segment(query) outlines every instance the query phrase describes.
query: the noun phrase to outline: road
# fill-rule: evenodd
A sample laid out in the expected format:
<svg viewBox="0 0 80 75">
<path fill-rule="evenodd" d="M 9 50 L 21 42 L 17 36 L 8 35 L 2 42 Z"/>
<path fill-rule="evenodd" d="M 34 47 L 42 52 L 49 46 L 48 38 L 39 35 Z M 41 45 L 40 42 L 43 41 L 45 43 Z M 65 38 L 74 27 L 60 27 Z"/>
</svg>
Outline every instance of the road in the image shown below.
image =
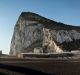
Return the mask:
<svg viewBox="0 0 80 75">
<path fill-rule="evenodd" d="M 7 64 L 8 68 L 9 66 L 12 67 L 17 68 L 15 67 L 20 68 L 22 68 L 27 69 L 25 68 L 37 71 L 44 73 L 46 73 L 46 75 L 48 74 L 57 75 L 80 75 L 80 60 L 78 59 L 60 59 L 46 58 L 29 58 L 25 59 L 17 58 L 0 58 L 0 66 L 1 64 L 6 66 Z M 11 74 L 9 75 L 18 75 L 19 74 L 20 75 L 21 72 L 18 71 L 18 73 L 14 72 L 13 73 L 14 69 L 12 72 L 9 68 L 8 71 L 7 68 L 4 68 L 0 67 L 0 71 L 3 72 L 7 73 L 6 72 L 9 74 L 7 75 Z M 27 74 L 22 74 L 25 75 Z M 16 74 L 13 74 L 14 73 Z"/>
</svg>

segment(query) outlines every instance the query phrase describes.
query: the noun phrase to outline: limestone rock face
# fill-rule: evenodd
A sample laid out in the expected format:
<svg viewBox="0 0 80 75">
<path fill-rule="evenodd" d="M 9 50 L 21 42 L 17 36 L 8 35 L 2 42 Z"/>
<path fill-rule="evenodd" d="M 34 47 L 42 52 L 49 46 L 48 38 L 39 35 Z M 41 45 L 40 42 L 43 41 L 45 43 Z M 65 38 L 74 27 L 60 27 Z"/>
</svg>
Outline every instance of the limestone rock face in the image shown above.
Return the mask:
<svg viewBox="0 0 80 75">
<path fill-rule="evenodd" d="M 66 24 L 56 22 L 43 17 L 37 14 L 30 12 L 22 12 L 22 14 L 20 15 L 18 20 L 15 26 L 13 36 L 11 42 L 10 54 L 15 55 L 16 55 L 22 52 L 23 53 L 34 53 L 34 49 L 40 48 L 42 50 L 43 48 L 43 51 L 40 52 L 47 53 L 54 53 L 52 52 L 60 53 L 64 51 L 64 50 L 68 51 L 80 49 L 80 27 L 78 26 L 64 25 Z M 36 51 L 39 52 L 41 51 Z"/>
</svg>

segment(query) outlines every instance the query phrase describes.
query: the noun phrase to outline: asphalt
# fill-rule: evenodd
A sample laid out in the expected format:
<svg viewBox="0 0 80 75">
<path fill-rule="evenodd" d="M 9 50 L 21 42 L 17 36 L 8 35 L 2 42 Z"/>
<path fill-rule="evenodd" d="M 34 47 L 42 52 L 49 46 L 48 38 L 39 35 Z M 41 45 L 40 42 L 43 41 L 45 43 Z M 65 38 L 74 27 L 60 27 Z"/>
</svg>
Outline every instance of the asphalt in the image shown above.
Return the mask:
<svg viewBox="0 0 80 75">
<path fill-rule="evenodd" d="M 47 58 L 25 58 L 27 59 L 19 58 L 0 58 L 0 69 L 8 69 L 6 70 L 12 71 L 12 70 L 16 72 L 22 73 L 26 73 L 27 75 L 28 71 L 27 73 L 28 69 L 30 73 L 32 70 L 32 74 L 34 71 L 36 75 L 37 73 L 39 75 L 40 74 L 49 75 L 47 74 L 52 75 L 80 75 L 80 59 L 70 59 L 72 58 L 66 59 L 61 58 L 63 59 L 59 58 L 60 59 Z"/>
</svg>

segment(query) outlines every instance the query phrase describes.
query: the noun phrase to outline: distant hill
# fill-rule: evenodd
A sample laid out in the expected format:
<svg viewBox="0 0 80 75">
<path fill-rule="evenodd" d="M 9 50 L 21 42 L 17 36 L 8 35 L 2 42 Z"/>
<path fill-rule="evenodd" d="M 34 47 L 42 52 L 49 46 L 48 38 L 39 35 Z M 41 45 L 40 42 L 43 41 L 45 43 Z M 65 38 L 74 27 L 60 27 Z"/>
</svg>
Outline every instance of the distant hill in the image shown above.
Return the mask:
<svg viewBox="0 0 80 75">
<path fill-rule="evenodd" d="M 16 55 L 22 52 L 29 53 L 39 52 L 40 54 L 40 52 L 47 53 L 54 53 L 52 52 L 60 53 L 64 51 L 79 50 L 80 48 L 80 26 L 74 26 L 65 24 L 58 22 L 56 22 L 52 20 L 48 19 L 37 14 L 32 12 L 22 12 L 14 28 L 14 31 L 11 42 L 10 54 L 12 55 Z"/>
</svg>

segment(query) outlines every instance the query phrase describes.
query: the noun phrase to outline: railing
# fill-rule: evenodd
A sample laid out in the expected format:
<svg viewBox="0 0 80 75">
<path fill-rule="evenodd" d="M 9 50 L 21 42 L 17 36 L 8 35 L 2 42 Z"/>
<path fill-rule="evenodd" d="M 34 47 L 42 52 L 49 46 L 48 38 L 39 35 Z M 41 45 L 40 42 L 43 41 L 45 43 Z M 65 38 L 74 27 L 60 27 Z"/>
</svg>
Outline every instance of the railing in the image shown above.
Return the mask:
<svg viewBox="0 0 80 75">
<path fill-rule="evenodd" d="M 41 54 L 43 53 L 38 54 L 34 53 L 21 53 L 20 56 L 21 58 L 30 57 L 45 58 L 52 58 L 63 57 L 61 58 L 68 57 L 66 58 L 75 56 L 75 53 L 65 52 L 63 53 L 50 53 L 46 54 L 48 53 L 45 53 Z"/>
</svg>

